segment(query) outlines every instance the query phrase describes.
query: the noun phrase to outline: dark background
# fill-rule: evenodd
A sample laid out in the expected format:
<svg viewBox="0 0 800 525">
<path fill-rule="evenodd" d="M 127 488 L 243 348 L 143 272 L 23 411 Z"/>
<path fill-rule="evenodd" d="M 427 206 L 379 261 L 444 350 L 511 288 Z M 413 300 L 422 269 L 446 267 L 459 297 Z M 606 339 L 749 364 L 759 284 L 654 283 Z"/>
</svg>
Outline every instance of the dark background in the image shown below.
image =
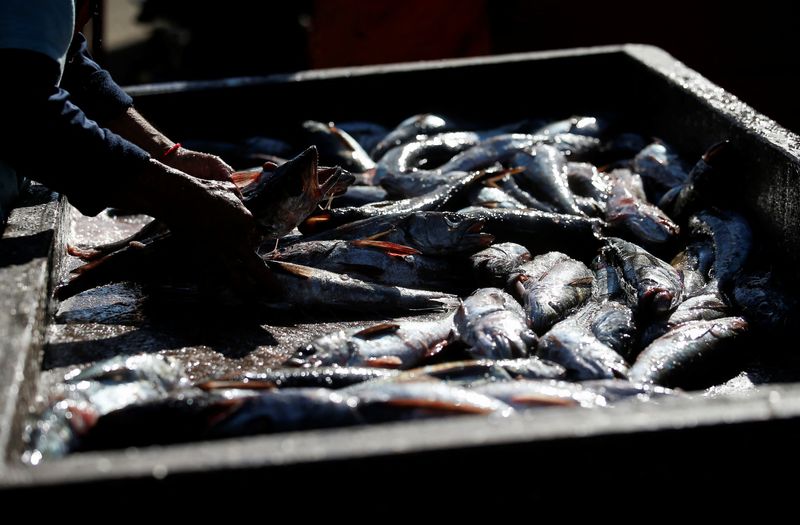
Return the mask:
<svg viewBox="0 0 800 525">
<path fill-rule="evenodd" d="M 604 1 L 586 2 L 542 1 L 400 1 L 308 0 L 289 2 L 257 2 L 250 0 L 228 0 L 224 2 L 198 2 L 190 0 L 144 0 L 138 8 L 139 22 L 150 31 L 148 40 L 116 50 L 103 58 L 120 84 L 257 75 L 322 67 L 339 66 L 625 43 L 645 43 L 661 47 L 703 75 L 793 131 L 800 132 L 800 104 L 798 98 L 800 55 L 797 43 L 797 19 L 788 3 L 764 2 L 742 4 L 718 1 Z M 586 78 L 586 90 L 601 82 L 624 83 L 625 78 Z M 542 78 L 540 82 L 560 82 L 557 78 Z M 521 91 L 524 87 L 510 84 L 509 90 Z"/>
</svg>

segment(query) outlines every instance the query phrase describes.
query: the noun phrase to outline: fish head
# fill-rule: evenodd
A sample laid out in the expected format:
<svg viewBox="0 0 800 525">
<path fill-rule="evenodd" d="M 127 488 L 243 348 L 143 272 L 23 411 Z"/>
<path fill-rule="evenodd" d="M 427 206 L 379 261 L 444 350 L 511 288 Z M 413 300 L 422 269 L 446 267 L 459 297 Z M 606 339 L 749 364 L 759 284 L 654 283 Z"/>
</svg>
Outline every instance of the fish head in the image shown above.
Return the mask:
<svg viewBox="0 0 800 525">
<path fill-rule="evenodd" d="M 289 232 L 313 212 L 317 205 L 323 200 L 344 193 L 348 185 L 355 180 L 353 176 L 340 168 L 319 168 L 318 163 L 319 156 L 315 146 L 311 146 L 294 158 L 279 166 L 271 163 L 267 163 L 258 179 L 244 195 L 244 203 L 253 214 L 266 237 L 277 238 Z"/>
<path fill-rule="evenodd" d="M 349 364 L 352 358 L 358 351 L 356 344 L 342 330 L 319 338 L 297 347 L 292 355 L 284 364 L 285 366 L 298 367 L 315 367 L 333 365 L 345 366 Z"/>
<path fill-rule="evenodd" d="M 414 214 L 408 217 L 408 232 L 414 243 L 420 247 L 425 254 L 425 247 L 436 247 L 453 246 L 452 251 L 467 252 L 475 252 L 490 246 L 494 239 L 493 235 L 482 232 L 484 221 L 480 219 L 458 216 L 457 214 L 432 212 L 428 213 Z"/>
</svg>

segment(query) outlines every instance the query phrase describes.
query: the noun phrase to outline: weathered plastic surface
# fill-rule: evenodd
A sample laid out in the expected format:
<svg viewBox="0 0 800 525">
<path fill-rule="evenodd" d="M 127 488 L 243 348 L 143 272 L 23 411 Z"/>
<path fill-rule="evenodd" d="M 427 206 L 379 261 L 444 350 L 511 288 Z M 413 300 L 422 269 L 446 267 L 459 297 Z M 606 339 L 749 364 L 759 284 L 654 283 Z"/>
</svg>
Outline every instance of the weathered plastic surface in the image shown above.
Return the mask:
<svg viewBox="0 0 800 525">
<path fill-rule="evenodd" d="M 226 489 L 254 493 L 263 481 L 279 479 L 289 491 L 293 483 L 332 479 L 345 473 L 351 478 L 394 472 L 407 476 L 422 468 L 446 472 L 449 480 L 472 478 L 477 483 L 503 484 L 491 475 L 505 473 L 512 463 L 514 472 L 548 472 L 546 487 L 538 486 L 539 495 L 555 490 L 577 472 L 609 468 L 645 474 L 653 478 L 676 477 L 700 461 L 705 467 L 692 472 L 695 483 L 727 474 L 753 474 L 762 462 L 793 462 L 791 448 L 800 428 L 800 384 L 765 386 L 742 396 L 669 400 L 657 405 L 622 406 L 606 411 L 576 411 L 552 409 L 507 420 L 465 418 L 274 435 L 206 443 L 79 454 L 31 469 L 19 463 L 19 424 L 31 400 L 32 386 L 38 379 L 43 323 L 30 323 L 29 344 L 0 342 L 0 365 L 14 364 L 14 374 L 3 368 L 0 445 L 6 461 L 0 467 L 0 487 L 76 493 L 90 486 L 94 490 L 186 488 L 218 494 Z M 800 139 L 715 86 L 659 49 L 635 45 L 501 56 L 488 58 L 307 72 L 288 76 L 132 87 L 140 111 L 149 116 L 172 137 L 246 136 L 254 133 L 283 135 L 303 120 L 376 120 L 390 125 L 413 113 L 432 111 L 488 123 L 501 123 L 525 117 L 607 112 L 624 115 L 632 129 L 663 138 L 688 158 L 699 155 L 707 145 L 729 138 L 737 144 L 739 172 L 726 188 L 734 205 L 746 210 L 773 247 L 776 262 L 791 280 L 800 255 Z M 46 279 L 40 278 L 32 292 L 39 300 L 40 318 L 48 307 Z M 46 257 L 38 259 L 54 276 L 60 273 Z M 290 328 L 299 332 L 320 328 L 311 326 Z M 65 364 L 50 362 L 44 368 Z"/>
</svg>

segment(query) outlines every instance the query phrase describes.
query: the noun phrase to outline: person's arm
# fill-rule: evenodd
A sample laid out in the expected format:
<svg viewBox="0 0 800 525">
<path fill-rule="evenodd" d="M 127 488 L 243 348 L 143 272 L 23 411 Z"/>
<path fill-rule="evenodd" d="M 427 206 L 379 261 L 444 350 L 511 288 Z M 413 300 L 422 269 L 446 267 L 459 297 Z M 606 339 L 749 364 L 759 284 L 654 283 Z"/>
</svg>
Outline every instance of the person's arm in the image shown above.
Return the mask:
<svg viewBox="0 0 800 525">
<path fill-rule="evenodd" d="M 230 166 L 217 156 L 180 147 L 174 149 L 175 143 L 160 132 L 131 106 L 117 118 L 108 122 L 107 127 L 145 150 L 153 157 L 174 168 L 203 179 L 229 181 L 233 170 Z"/>
<path fill-rule="evenodd" d="M 68 60 L 60 86 L 70 93 L 72 101 L 84 110 L 87 116 L 124 138 L 140 147 L 153 157 L 158 159 L 170 166 L 200 178 L 215 180 L 229 180 L 233 169 L 217 156 L 184 148 L 171 150 L 175 143 L 159 131 L 137 112 L 133 105 L 133 100 L 114 81 L 110 74 L 99 66 L 90 56 L 85 37 L 79 33 L 74 36 L 68 55 Z M 170 155 L 163 155 L 169 150 Z"/>
<path fill-rule="evenodd" d="M 19 172 L 67 196 L 80 211 L 92 216 L 109 205 L 147 214 L 163 220 L 174 230 L 193 235 L 206 235 L 213 242 L 225 245 L 253 246 L 257 237 L 252 216 L 237 197 L 232 183 L 197 179 L 153 159 L 147 152 L 88 118 L 70 99 L 68 93 L 57 86 L 59 71 L 57 62 L 37 52 L 17 49 L 0 49 L 0 70 L 13 71 L 15 80 L 0 83 L 0 101 L 3 105 L 3 124 L 0 128 L 0 156 Z"/>
</svg>

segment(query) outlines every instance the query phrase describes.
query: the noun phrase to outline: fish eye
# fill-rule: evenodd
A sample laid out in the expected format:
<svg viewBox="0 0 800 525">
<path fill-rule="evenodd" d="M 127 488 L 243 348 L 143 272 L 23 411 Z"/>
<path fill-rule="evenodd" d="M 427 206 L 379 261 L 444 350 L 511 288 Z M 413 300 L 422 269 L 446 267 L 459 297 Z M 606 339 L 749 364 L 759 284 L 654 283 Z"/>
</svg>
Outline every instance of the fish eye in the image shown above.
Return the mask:
<svg viewBox="0 0 800 525">
<path fill-rule="evenodd" d="M 300 347 L 296 352 L 302 356 L 310 356 L 315 354 L 316 352 L 316 348 L 312 345 L 310 344 L 303 347 Z"/>
</svg>

